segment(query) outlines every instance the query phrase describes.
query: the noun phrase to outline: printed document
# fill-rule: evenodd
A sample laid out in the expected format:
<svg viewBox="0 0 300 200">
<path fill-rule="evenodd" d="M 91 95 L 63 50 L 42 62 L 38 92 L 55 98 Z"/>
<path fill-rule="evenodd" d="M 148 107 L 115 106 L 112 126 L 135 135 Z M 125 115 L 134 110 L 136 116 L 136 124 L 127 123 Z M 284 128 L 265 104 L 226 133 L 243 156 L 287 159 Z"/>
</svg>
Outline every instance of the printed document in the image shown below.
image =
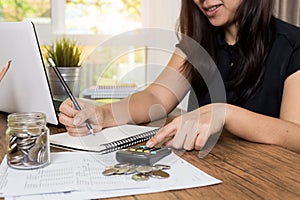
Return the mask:
<svg viewBox="0 0 300 200">
<path fill-rule="evenodd" d="M 172 168 L 167 171 L 171 177 L 164 179 L 158 179 L 152 178 L 147 181 L 135 181 L 131 179 L 131 175 L 122 175 L 104 176 L 102 173 L 105 167 L 113 165 L 117 163 L 115 156 L 115 152 L 103 155 L 93 153 L 81 152 L 61 152 L 51 154 L 51 164 L 43 168 L 32 170 L 18 170 L 7 167 L 6 158 L 4 158 L 0 167 L 0 196 L 9 199 L 50 199 L 62 197 L 62 199 L 75 199 L 98 198 L 113 197 L 138 194 L 180 189 L 198 187 L 221 183 L 221 181 L 205 173 L 179 157 L 173 153 L 157 163 L 170 165 Z"/>
</svg>

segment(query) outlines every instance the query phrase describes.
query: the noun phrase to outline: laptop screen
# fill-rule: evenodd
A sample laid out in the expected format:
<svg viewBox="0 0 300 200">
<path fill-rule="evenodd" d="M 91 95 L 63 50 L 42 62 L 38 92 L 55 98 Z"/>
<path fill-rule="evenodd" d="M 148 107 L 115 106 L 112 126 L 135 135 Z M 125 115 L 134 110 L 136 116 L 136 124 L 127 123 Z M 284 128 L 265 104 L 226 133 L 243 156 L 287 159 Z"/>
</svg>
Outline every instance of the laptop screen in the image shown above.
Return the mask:
<svg viewBox="0 0 300 200">
<path fill-rule="evenodd" d="M 38 41 L 33 23 L 29 22 L 0 22 L 0 71 L 10 59 L 12 61 L 9 69 L 0 84 L 0 111 L 9 113 L 22 112 L 42 112 L 46 114 L 48 123 L 54 124 L 58 124 L 57 116 L 55 111 L 44 65 Z"/>
</svg>

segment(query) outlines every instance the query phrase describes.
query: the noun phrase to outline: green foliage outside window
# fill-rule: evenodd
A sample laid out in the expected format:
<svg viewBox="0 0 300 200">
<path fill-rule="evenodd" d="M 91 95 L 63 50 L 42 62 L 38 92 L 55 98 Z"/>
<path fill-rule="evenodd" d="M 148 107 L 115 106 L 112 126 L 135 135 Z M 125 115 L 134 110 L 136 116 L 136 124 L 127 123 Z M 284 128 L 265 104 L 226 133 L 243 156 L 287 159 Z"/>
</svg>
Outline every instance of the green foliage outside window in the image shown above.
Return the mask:
<svg viewBox="0 0 300 200">
<path fill-rule="evenodd" d="M 66 0 L 67 5 L 78 4 L 86 5 L 87 6 L 92 4 L 96 6 L 101 10 L 104 12 L 109 7 L 113 6 L 114 2 L 115 1 L 109 0 Z M 139 18 L 141 15 L 140 8 L 141 0 L 121 0 L 124 5 L 125 9 L 124 11 L 127 12 L 129 12 L 132 17 L 135 18 Z"/>
<path fill-rule="evenodd" d="M 50 0 L 38 0 L 40 1 L 34 0 L 1 0 L 0 3 L 0 21 L 23 21 L 29 18 L 31 19 L 36 18 L 50 18 Z"/>
<path fill-rule="evenodd" d="M 141 27 L 141 0 L 66 0 L 66 30 L 71 33 L 79 33 L 110 34 L 114 34 L 130 30 Z"/>
</svg>

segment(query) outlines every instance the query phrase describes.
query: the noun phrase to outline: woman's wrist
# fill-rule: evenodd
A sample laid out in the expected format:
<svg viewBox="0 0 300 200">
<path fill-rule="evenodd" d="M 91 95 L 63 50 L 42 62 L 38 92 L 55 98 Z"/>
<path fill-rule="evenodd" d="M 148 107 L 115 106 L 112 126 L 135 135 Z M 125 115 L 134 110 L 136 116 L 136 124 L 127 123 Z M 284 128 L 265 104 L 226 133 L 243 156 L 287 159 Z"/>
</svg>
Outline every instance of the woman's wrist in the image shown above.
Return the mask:
<svg viewBox="0 0 300 200">
<path fill-rule="evenodd" d="M 107 104 L 96 108 L 97 118 L 99 119 L 96 119 L 103 122 L 101 122 L 103 127 L 104 128 L 114 126 L 115 126 L 115 122 L 113 118 L 112 112 L 111 111 L 111 107 L 110 109 L 111 105 L 109 104 Z"/>
<path fill-rule="evenodd" d="M 234 111 L 236 111 L 236 106 L 235 106 L 231 104 L 227 104 L 226 102 L 225 107 L 225 113 L 224 128 L 228 130 L 228 128 L 229 130 L 231 126 L 231 122 L 235 121 L 234 120 L 234 116 L 238 114 Z"/>
</svg>

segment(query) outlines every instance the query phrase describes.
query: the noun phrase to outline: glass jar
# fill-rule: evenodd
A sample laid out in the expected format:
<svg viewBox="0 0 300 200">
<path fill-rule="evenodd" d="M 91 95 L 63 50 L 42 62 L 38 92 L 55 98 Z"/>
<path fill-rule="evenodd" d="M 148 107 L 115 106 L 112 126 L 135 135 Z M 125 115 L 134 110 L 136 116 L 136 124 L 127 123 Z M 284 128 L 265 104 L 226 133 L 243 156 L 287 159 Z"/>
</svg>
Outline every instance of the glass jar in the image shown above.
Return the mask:
<svg viewBox="0 0 300 200">
<path fill-rule="evenodd" d="M 50 163 L 50 155 L 49 134 L 49 130 L 46 125 L 46 115 L 42 113 L 38 112 L 31 112 L 27 113 L 16 113 L 8 115 L 7 121 L 8 123 L 8 127 L 6 131 L 7 151 L 7 162 L 10 167 L 18 169 L 33 169 L 37 168 L 42 167 Z"/>
</svg>

